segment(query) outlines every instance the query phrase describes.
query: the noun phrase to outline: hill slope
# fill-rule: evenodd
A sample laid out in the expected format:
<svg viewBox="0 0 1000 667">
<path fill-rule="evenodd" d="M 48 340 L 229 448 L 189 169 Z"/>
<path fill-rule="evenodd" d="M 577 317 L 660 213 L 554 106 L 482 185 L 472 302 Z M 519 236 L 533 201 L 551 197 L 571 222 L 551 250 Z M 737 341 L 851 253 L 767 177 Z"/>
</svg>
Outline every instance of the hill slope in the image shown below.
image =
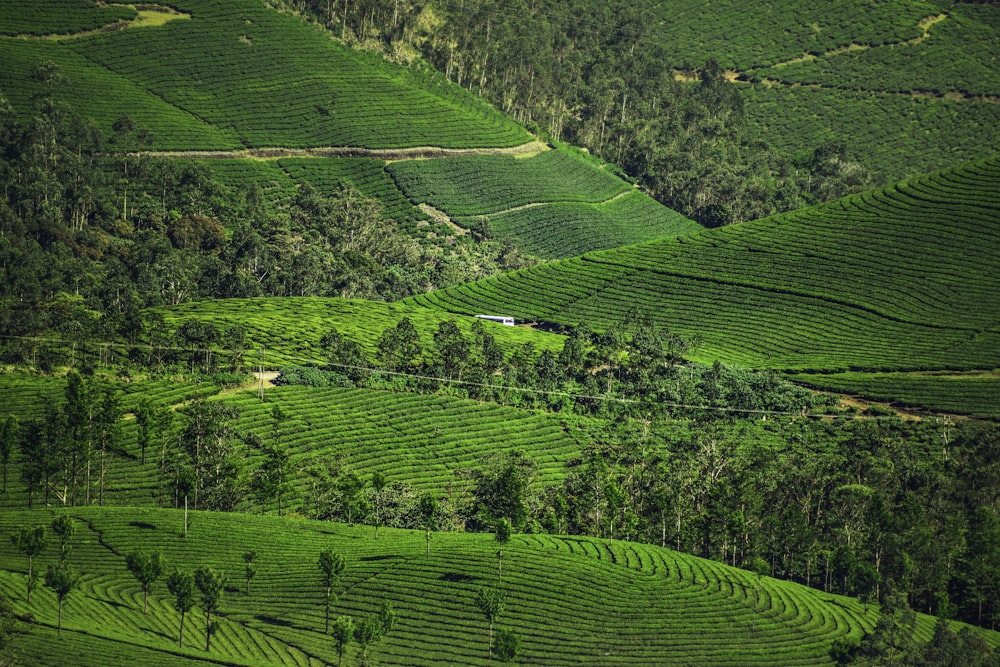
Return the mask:
<svg viewBox="0 0 1000 667">
<path fill-rule="evenodd" d="M 615 325 L 635 310 L 676 333 L 703 341 L 697 356 L 757 367 L 800 369 L 991 367 L 1000 363 L 1000 251 L 1000 159 L 995 158 L 796 212 L 680 238 L 599 252 L 413 298 L 414 302 L 466 313 L 476 310 L 505 311 L 522 318 L 572 325 L 583 321 L 600 328 Z"/>
<path fill-rule="evenodd" d="M 24 560 L 5 539 L 0 545 L 0 589 L 12 599 L 17 610 L 33 612 L 32 630 L 15 645 L 22 659 L 63 664 L 123 664 L 140 660 L 162 664 L 318 665 L 338 662 L 334 643 L 323 631 L 324 605 L 317 556 L 325 548 L 344 554 L 348 565 L 337 587 L 333 614 L 360 618 L 388 599 L 396 611 L 396 627 L 372 649 L 381 665 L 487 664 L 487 626 L 474 601 L 480 588 L 496 585 L 496 560 L 492 535 L 434 533 L 427 557 L 423 532 L 385 529 L 379 540 L 371 540 L 369 528 L 277 518 L 193 513 L 188 537 L 181 537 L 181 511 L 93 508 L 68 512 L 78 524 L 69 562 L 84 575 L 64 608 L 62 641 L 54 640 L 55 600 L 48 590 L 35 591 L 30 608 L 24 604 Z M 505 550 L 503 585 L 508 597 L 498 623 L 521 635 L 520 665 L 590 664 L 789 665 L 833 664 L 827 653 L 834 638 L 857 637 L 874 623 L 876 612 L 851 599 L 832 595 L 656 547 L 583 538 L 518 535 Z M 179 618 L 161 581 L 152 586 L 149 614 L 142 615 L 142 592 L 124 567 L 124 554 L 136 549 L 162 552 L 170 569 L 210 566 L 229 574 L 211 652 L 204 651 L 204 615 L 196 609 L 187 616 L 184 649 L 175 645 Z M 51 512 L 7 512 L 0 519 L 1 529 L 52 521 Z M 256 571 L 249 597 L 245 593 L 242 553 L 254 548 Z M 918 636 L 930 638 L 932 618 L 920 617 Z M 352 642 L 346 656 L 349 660 L 359 652 Z M 55 558 L 47 552 L 38 561 L 49 562 Z M 996 633 L 982 632 L 995 645 Z"/>
</svg>

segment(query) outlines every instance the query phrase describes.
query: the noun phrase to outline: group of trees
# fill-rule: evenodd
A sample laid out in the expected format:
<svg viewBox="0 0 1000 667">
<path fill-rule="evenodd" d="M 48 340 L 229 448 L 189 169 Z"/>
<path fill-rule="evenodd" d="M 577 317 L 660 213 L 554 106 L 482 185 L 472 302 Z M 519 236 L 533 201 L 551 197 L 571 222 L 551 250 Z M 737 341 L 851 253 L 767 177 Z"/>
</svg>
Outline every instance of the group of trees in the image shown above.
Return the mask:
<svg viewBox="0 0 1000 667">
<path fill-rule="evenodd" d="M 16 462 L 30 502 L 41 495 L 66 505 L 103 502 L 103 480 L 111 456 L 142 466 L 142 449 L 150 449 L 160 477 L 160 506 L 231 510 L 294 508 L 309 517 L 375 525 L 414 528 L 492 531 L 541 531 L 647 541 L 739 566 L 765 561 L 769 573 L 830 591 L 876 599 L 891 581 L 916 609 L 992 627 L 1000 620 L 1000 470 L 1000 428 L 980 422 L 907 422 L 889 417 L 852 419 L 755 413 L 747 420 L 734 405 L 798 412 L 805 398 L 768 375 L 731 373 L 721 366 L 697 368 L 667 359 L 678 350 L 649 344 L 653 332 L 637 329 L 622 347 L 612 347 L 606 334 L 584 340 L 573 334 L 560 354 L 542 353 L 528 363 L 523 349 L 505 358 L 481 324 L 473 327 L 473 340 L 467 342 L 451 322 L 440 325 L 433 350 L 420 350 L 405 319 L 385 333 L 372 366 L 341 365 L 358 347 L 340 334 L 324 337 L 332 356 L 329 377 L 372 384 L 385 367 L 398 369 L 387 379 L 398 389 L 434 391 L 441 379 L 473 378 L 491 368 L 488 378 L 467 388 L 499 402 L 519 388 L 587 386 L 597 396 L 609 389 L 636 402 L 596 401 L 624 408 L 594 412 L 604 418 L 577 432 L 581 448 L 561 484 L 541 486 L 534 479 L 535 465 L 525 453 L 498 452 L 471 469 L 456 471 L 461 482 L 447 498 L 418 493 L 405 482 L 376 475 L 365 478 L 334 456 L 292 467 L 280 433 L 289 417 L 279 405 L 271 408 L 270 427 L 241 431 L 235 405 L 197 399 L 179 412 L 142 403 L 137 411 L 136 443 L 126 447 L 120 431 L 122 411 L 110 386 L 72 371 L 67 377 L 64 402 L 53 401 L 44 420 L 0 420 L 1 450 L 20 454 Z M 696 404 L 723 409 L 654 410 L 655 402 L 669 400 L 664 388 L 688 381 Z M 562 384 L 542 385 L 544 356 L 556 359 Z M 521 392 L 548 410 L 570 410 L 561 396 L 551 405 L 545 393 Z M 300 369 L 306 381 L 321 369 Z"/>
<path fill-rule="evenodd" d="M 117 391 L 111 384 L 93 380 L 86 382 L 78 372 L 69 372 L 64 403 L 48 405 L 44 416 L 20 423 L 16 416 L 10 414 L 0 422 L 0 450 L 3 462 L 5 492 L 7 466 L 13 449 L 17 449 L 21 456 L 20 475 L 28 494 L 28 506 L 32 507 L 37 493 L 41 493 L 46 505 L 53 494 L 63 504 L 90 504 L 92 498 L 103 505 L 106 475 L 111 456 L 125 456 L 120 420 L 123 414 Z"/>
<path fill-rule="evenodd" d="M 62 614 L 64 602 L 77 585 L 79 577 L 76 571 L 68 562 L 70 551 L 69 543 L 75 531 L 74 521 L 66 515 L 61 515 L 51 522 L 50 528 L 59 541 L 58 562 L 49 564 L 42 578 L 34 567 L 34 560 L 43 554 L 49 544 L 45 526 L 23 527 L 10 535 L 11 542 L 17 550 L 24 554 L 27 560 L 26 583 L 26 603 L 30 605 L 32 591 L 37 587 L 40 580 L 44 582 L 45 587 L 51 590 L 56 598 L 58 608 L 57 633 L 61 637 Z"/>
<path fill-rule="evenodd" d="M 666 205 L 710 227 L 757 218 L 846 194 L 872 185 L 874 177 L 840 142 L 817 146 L 799 155 L 781 155 L 758 139 L 743 119 L 741 96 L 717 64 L 671 63 L 656 34 L 656 6 L 652 1 L 610 4 L 584 0 L 493 3 L 469 0 L 330 3 L 326 0 L 285 0 L 298 9 L 307 9 L 343 39 L 381 48 L 391 56 L 417 52 L 452 81 L 484 95 L 506 113 L 551 138 L 581 146 L 622 168 Z M 693 84 L 676 81 L 674 68 L 690 72 L 697 66 Z"/>
<path fill-rule="evenodd" d="M 646 322 L 639 317 L 597 334 L 582 326 L 571 329 L 561 351 L 538 350 L 529 342 L 505 354 L 482 321 L 475 321 L 466 337 L 453 320 L 440 321 L 430 346 L 425 347 L 411 321 L 404 317 L 394 326 L 382 331 L 373 358 L 366 355 L 358 344 L 333 329 L 320 340 L 329 361 L 324 368 L 286 367 L 276 383 L 319 385 L 342 384 L 413 391 L 439 391 L 502 404 L 603 417 L 652 418 L 728 411 L 737 414 L 796 412 L 819 405 L 820 400 L 811 393 L 782 379 L 775 373 L 730 368 L 720 363 L 708 366 L 685 362 L 682 357 L 694 344 Z"/>
</svg>

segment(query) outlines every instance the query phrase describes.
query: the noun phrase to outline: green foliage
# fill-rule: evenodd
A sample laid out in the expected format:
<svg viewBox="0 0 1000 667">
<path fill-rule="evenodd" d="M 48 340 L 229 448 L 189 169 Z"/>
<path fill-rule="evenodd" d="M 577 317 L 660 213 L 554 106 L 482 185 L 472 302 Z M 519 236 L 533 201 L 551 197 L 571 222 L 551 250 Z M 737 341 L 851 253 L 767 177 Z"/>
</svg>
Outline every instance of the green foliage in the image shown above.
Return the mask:
<svg viewBox="0 0 1000 667">
<path fill-rule="evenodd" d="M 194 583 L 200 594 L 200 606 L 205 614 L 206 622 L 206 651 L 210 650 L 212 635 L 216 629 L 211 619 L 212 613 L 218 610 L 222 595 L 225 589 L 226 578 L 224 572 L 218 572 L 210 567 L 199 567 L 194 574 Z"/>
<path fill-rule="evenodd" d="M 339 553 L 326 549 L 320 553 L 318 563 L 325 592 L 325 633 L 329 633 L 330 617 L 330 606 L 335 597 L 334 588 L 346 567 L 346 559 Z"/>
<path fill-rule="evenodd" d="M 11 542 L 17 550 L 24 554 L 27 559 L 27 570 L 26 575 L 27 589 L 26 601 L 29 605 L 31 593 L 37 582 L 37 574 L 33 568 L 33 560 L 43 552 L 47 544 L 44 525 L 40 525 L 33 528 L 22 527 L 15 533 L 11 533 Z"/>
<path fill-rule="evenodd" d="M 355 626 L 353 620 L 347 616 L 338 616 L 334 621 L 332 625 L 332 633 L 334 644 L 337 648 L 338 660 L 338 666 L 342 664 L 343 654 L 346 647 L 354 636 L 355 630 Z"/>
<path fill-rule="evenodd" d="M 146 614 L 148 610 L 148 594 L 151 587 L 163 574 L 165 567 L 162 553 L 158 552 L 150 554 L 137 550 L 126 555 L 126 567 L 133 576 L 139 583 L 143 592 L 143 613 Z"/>
<path fill-rule="evenodd" d="M 174 598 L 172 602 L 175 609 L 181 614 L 178 638 L 178 645 L 183 647 L 183 635 L 185 616 L 195 605 L 195 583 L 192 574 L 176 569 L 167 577 L 166 582 L 167 589 Z"/>
<path fill-rule="evenodd" d="M 520 639 L 518 634 L 511 628 L 501 628 L 497 630 L 493 645 L 493 655 L 502 662 L 513 662 L 517 658 L 520 647 Z"/>
<path fill-rule="evenodd" d="M 45 574 L 45 586 L 53 591 L 57 599 L 58 607 L 58 616 L 57 635 L 61 637 L 62 615 L 63 604 L 71 591 L 76 587 L 78 578 L 73 568 L 65 562 L 61 562 L 56 565 L 49 564 Z"/>
<path fill-rule="evenodd" d="M 76 529 L 75 521 L 68 514 L 61 514 L 50 523 L 50 528 L 59 541 L 59 561 L 65 561 L 69 555 L 70 551 L 70 547 L 69 543 L 75 533 Z"/>
</svg>

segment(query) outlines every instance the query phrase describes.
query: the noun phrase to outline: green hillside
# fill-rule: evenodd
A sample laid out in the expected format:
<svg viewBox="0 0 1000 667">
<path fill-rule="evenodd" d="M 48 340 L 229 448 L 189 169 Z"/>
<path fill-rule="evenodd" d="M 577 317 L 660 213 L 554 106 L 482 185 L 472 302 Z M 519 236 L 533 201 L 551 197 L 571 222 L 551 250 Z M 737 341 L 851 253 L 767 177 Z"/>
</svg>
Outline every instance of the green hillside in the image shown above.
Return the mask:
<svg viewBox="0 0 1000 667">
<path fill-rule="evenodd" d="M 697 69 L 710 58 L 740 79 L 735 85 L 745 99 L 749 123 L 764 141 L 790 154 L 831 141 L 844 141 L 887 179 L 894 180 L 990 155 L 1000 147 L 994 128 L 1000 123 L 1000 64 L 996 58 L 1000 48 L 1000 11 L 989 3 L 882 2 L 875 5 L 849 0 L 816 4 L 787 4 L 724 2 L 707 5 L 689 0 L 658 4 L 656 10 L 661 20 L 654 35 L 676 67 Z"/>
<path fill-rule="evenodd" d="M 97 123 L 107 134 L 123 109 L 153 134 L 154 147 L 165 149 L 224 149 L 245 146 L 334 146 L 397 147 L 428 145 L 450 147 L 514 145 L 528 141 L 528 134 L 458 87 L 448 85 L 438 76 L 385 63 L 380 56 L 354 52 L 292 15 L 279 12 L 253 0 L 176 2 L 176 8 L 191 18 L 61 40 L 0 37 L 0 55 L 6 64 L 0 75 L 0 90 L 24 119 L 32 109 L 31 99 L 43 86 L 31 77 L 32 68 L 40 61 L 56 62 L 67 81 L 58 98 Z M 41 29 L 64 33 L 85 27 L 72 11 L 61 25 L 59 17 L 64 4 L 79 9 L 77 1 L 48 2 Z M 24 3 L 4 2 L 0 14 L 14 16 L 0 31 L 10 34 L 37 14 L 24 15 Z"/>
<path fill-rule="evenodd" d="M 464 227 L 500 237 L 518 239 L 524 251 L 546 258 L 570 257 L 590 251 L 683 234 L 702 229 L 699 225 L 662 206 L 615 175 L 595 167 L 595 163 L 562 148 L 526 158 L 486 156 L 440 160 L 394 162 L 387 168 L 404 194 L 412 201 L 440 210 Z"/>
<path fill-rule="evenodd" d="M 413 298 L 413 302 L 459 312 L 504 310 L 518 317 L 569 325 L 585 322 L 597 328 L 617 324 L 635 309 L 678 334 L 702 340 L 696 356 L 754 367 L 842 370 L 856 367 L 876 369 L 987 368 L 1000 364 L 997 294 L 1000 160 L 995 158 L 797 212 L 706 232 L 695 236 L 621 248 L 512 273 L 493 279 Z"/>
<path fill-rule="evenodd" d="M 350 615 L 356 622 L 388 600 L 397 614 L 393 629 L 370 650 L 381 665 L 487 664 L 487 625 L 474 600 L 480 589 L 496 585 L 497 565 L 492 535 L 434 534 L 426 557 L 423 531 L 384 530 L 376 541 L 367 528 L 322 522 L 193 512 L 187 537 L 181 537 L 184 516 L 178 511 L 82 508 L 65 513 L 77 524 L 68 562 L 83 576 L 64 604 L 62 639 L 55 639 L 56 603 L 50 590 L 35 590 L 30 607 L 24 601 L 25 561 L 6 540 L 0 542 L 0 588 L 19 613 L 31 610 L 33 631 L 14 643 L 18 656 L 31 664 L 121 664 L 141 660 L 149 664 L 321 665 L 339 662 L 333 640 L 323 634 L 324 599 L 317 559 L 323 549 L 343 554 L 347 565 L 336 587 L 333 615 Z M 833 664 L 827 653 L 834 639 L 859 636 L 876 622 L 877 610 L 843 598 L 659 548 L 587 538 L 522 535 L 505 548 L 503 584 L 507 597 L 498 625 L 511 628 L 520 636 L 519 664 L 544 665 L 582 664 L 797 665 Z M 163 552 L 168 571 L 209 566 L 228 575 L 210 651 L 204 651 L 204 614 L 196 608 L 186 616 L 183 649 L 175 643 L 180 619 L 162 581 L 152 584 L 147 615 L 142 613 L 142 592 L 124 567 L 124 555 L 136 550 Z M 5 533 L 20 525 L 48 524 L 57 513 L 4 512 L 0 528 Z M 242 554 L 252 549 L 256 555 L 250 595 L 246 595 Z M 934 619 L 920 616 L 918 636 L 929 640 Z M 36 560 L 36 566 L 55 562 L 54 546 Z M 352 641 L 344 657 L 356 661 L 360 648 Z M 999 642 L 996 633 L 982 633 L 991 644 Z"/>
</svg>

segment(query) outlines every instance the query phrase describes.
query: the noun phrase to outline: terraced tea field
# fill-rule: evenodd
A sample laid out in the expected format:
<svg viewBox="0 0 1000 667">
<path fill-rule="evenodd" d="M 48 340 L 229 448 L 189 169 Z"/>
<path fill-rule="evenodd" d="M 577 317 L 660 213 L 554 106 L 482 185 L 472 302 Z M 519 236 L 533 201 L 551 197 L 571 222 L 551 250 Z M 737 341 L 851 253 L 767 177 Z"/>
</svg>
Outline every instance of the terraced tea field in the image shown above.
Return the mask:
<svg viewBox="0 0 1000 667">
<path fill-rule="evenodd" d="M 300 511 L 309 501 L 310 479 L 305 471 L 326 461 L 337 461 L 367 481 L 373 473 L 443 496 L 456 481 L 456 472 L 477 467 L 491 452 L 524 449 L 535 463 L 537 484 L 560 483 L 567 473 L 566 463 L 582 450 L 583 430 L 598 428 L 599 422 L 555 414 L 528 411 L 444 395 L 423 395 L 364 389 L 283 386 L 266 389 L 267 402 L 261 402 L 255 389 L 231 390 L 218 398 L 239 411 L 233 427 L 240 433 L 254 432 L 267 443 L 275 437 L 272 410 L 279 405 L 287 417 L 277 432 L 290 457 L 291 485 L 282 505 Z M 108 504 L 144 506 L 156 505 L 164 492 L 160 471 L 160 442 L 147 451 L 146 463 L 141 465 L 135 420 L 127 417 L 122 423 L 121 453 L 109 460 L 105 493 Z M 12 397 L 0 409 L 0 420 L 10 413 L 23 422 L 44 417 L 46 406 L 65 404 L 65 378 L 0 374 L 0 395 Z M 171 380 L 112 383 L 126 416 L 135 411 L 140 397 L 152 404 L 179 407 L 195 398 L 218 395 L 222 389 L 207 382 Z M 25 507 L 28 495 L 20 480 L 20 458 L 15 452 L 9 473 L 8 493 L 0 494 L 1 507 Z M 177 435 L 186 420 L 175 417 L 166 454 L 172 457 Z M 240 455 L 253 459 L 262 455 L 240 443 Z M 244 509 L 251 507 L 249 501 L 239 504 Z"/>
<path fill-rule="evenodd" d="M 954 373 L 944 371 L 937 373 L 874 373 L 794 374 L 789 376 L 790 380 L 823 390 L 850 394 L 881 401 L 908 408 L 928 409 L 962 415 L 991 419 L 1000 419 L 1000 379 L 995 372 Z"/>
<path fill-rule="evenodd" d="M 995 55 L 1000 47 L 1000 9 L 992 3 L 954 3 L 945 7 L 937 3 L 890 0 L 874 6 L 848 0 L 814 4 L 715 2 L 710 6 L 690 0 L 661 4 L 656 36 L 674 67 L 684 71 L 698 68 L 711 58 L 721 66 L 744 96 L 747 118 L 763 141 L 793 156 L 834 141 L 845 141 L 850 150 L 889 181 L 952 166 L 962 161 L 986 157 L 1000 150 L 1000 138 L 993 129 L 1000 123 L 1000 74 Z"/>
<path fill-rule="evenodd" d="M 247 350 L 265 350 L 265 367 L 276 369 L 286 364 L 326 363 L 326 354 L 320 347 L 319 340 L 333 329 L 359 344 L 366 353 L 374 354 L 376 343 L 384 330 L 396 326 L 402 317 L 408 317 L 417 329 L 423 348 L 428 351 L 433 346 L 433 335 L 441 321 L 453 318 L 465 337 L 470 338 L 469 328 L 475 320 L 470 317 L 455 317 L 441 311 L 397 302 L 391 303 L 336 298 L 277 297 L 246 299 L 220 299 L 203 302 L 195 302 L 158 309 L 168 326 L 174 329 L 190 318 L 210 323 L 220 332 L 233 325 L 241 325 L 246 328 L 248 342 Z M 562 348 L 564 337 L 523 327 L 509 327 L 489 322 L 483 322 L 505 353 L 530 341 L 539 352 L 546 349 L 558 352 Z"/>
<path fill-rule="evenodd" d="M 1000 363 L 1000 314 L 995 296 L 1000 286 L 1000 159 L 991 159 L 800 211 L 691 236 L 599 252 L 413 298 L 408 302 L 464 313 L 502 309 L 519 318 L 570 324 L 586 322 L 598 328 L 619 323 L 635 308 L 659 324 L 689 338 L 701 337 L 697 358 L 748 366 L 807 370 L 977 368 L 992 368 Z"/>
<path fill-rule="evenodd" d="M 404 194 L 414 203 L 430 205 L 464 227 L 474 229 L 485 226 L 498 237 L 519 239 L 525 251 L 546 258 L 570 257 L 589 251 L 694 232 L 701 229 L 699 225 L 664 207 L 594 162 L 562 148 L 526 158 L 483 156 L 437 160 L 392 162 L 387 168 Z"/>
<path fill-rule="evenodd" d="M 0 76 L 0 89 L 24 118 L 34 110 L 30 99 L 40 88 L 29 73 L 38 61 L 55 61 L 68 83 L 58 96 L 109 132 L 112 124 L 125 108 L 137 123 L 153 131 L 155 147 L 179 149 L 226 149 L 244 146 L 340 146 L 401 147 L 426 145 L 452 147 L 516 145 L 530 140 L 525 129 L 507 120 L 466 91 L 427 73 L 386 63 L 381 56 L 352 51 L 291 14 L 280 13 L 254 0 L 185 0 L 174 5 L 192 18 L 156 26 L 94 34 L 58 42 L 0 37 L 0 55 L 6 64 Z M 71 11 L 60 24 L 60 9 L 81 5 L 75 0 L 47 3 L 42 31 L 68 32 L 92 24 Z M 34 15 L 17 3 L 9 8 L 21 22 L 32 21 Z M 20 30 L 15 20 L 5 32 Z"/>
<path fill-rule="evenodd" d="M 384 529 L 374 541 L 370 528 L 288 519 L 192 512 L 188 537 L 182 537 L 182 512 L 133 508 L 77 509 L 66 511 L 78 525 L 68 561 L 83 574 L 63 609 L 63 639 L 55 640 L 56 605 L 53 595 L 46 589 L 35 590 L 30 607 L 24 603 L 24 559 L 7 540 L 0 541 L 0 588 L 19 612 L 32 611 L 31 631 L 14 644 L 21 659 L 39 663 L 58 658 L 63 665 L 136 663 L 178 665 L 213 663 L 295 665 L 336 664 L 337 654 L 331 638 L 323 633 L 324 605 L 317 561 L 319 551 L 330 548 L 346 557 L 347 566 L 337 588 L 333 614 L 358 617 L 373 612 L 387 599 L 396 611 L 396 627 L 371 650 L 381 665 L 487 664 L 487 626 L 474 601 L 480 588 L 496 584 L 496 559 L 492 534 L 434 533 L 427 557 L 423 532 Z M 584 538 L 516 535 L 505 551 L 504 584 L 508 599 L 498 625 L 511 628 L 520 636 L 519 665 L 609 664 L 770 665 L 832 665 L 827 652 L 834 638 L 861 635 L 878 618 L 875 606 L 866 611 L 857 600 L 831 595 L 652 546 Z M 204 651 L 204 615 L 196 607 L 186 618 L 184 648 L 176 646 L 179 617 L 162 582 L 152 585 L 148 614 L 142 615 L 142 591 L 124 567 L 124 555 L 136 549 L 163 552 L 169 570 L 210 566 L 228 575 L 210 652 Z M 20 525 L 49 524 L 55 512 L 5 512 L 0 518 L 0 531 L 6 533 Z M 242 553 L 255 549 L 257 571 L 248 597 L 245 593 Z M 918 635 L 929 639 L 933 618 L 919 616 Z M 356 660 L 359 648 L 352 642 L 344 658 Z M 54 562 L 53 547 L 35 561 Z M 998 634 L 979 631 L 994 646 Z"/>
</svg>

